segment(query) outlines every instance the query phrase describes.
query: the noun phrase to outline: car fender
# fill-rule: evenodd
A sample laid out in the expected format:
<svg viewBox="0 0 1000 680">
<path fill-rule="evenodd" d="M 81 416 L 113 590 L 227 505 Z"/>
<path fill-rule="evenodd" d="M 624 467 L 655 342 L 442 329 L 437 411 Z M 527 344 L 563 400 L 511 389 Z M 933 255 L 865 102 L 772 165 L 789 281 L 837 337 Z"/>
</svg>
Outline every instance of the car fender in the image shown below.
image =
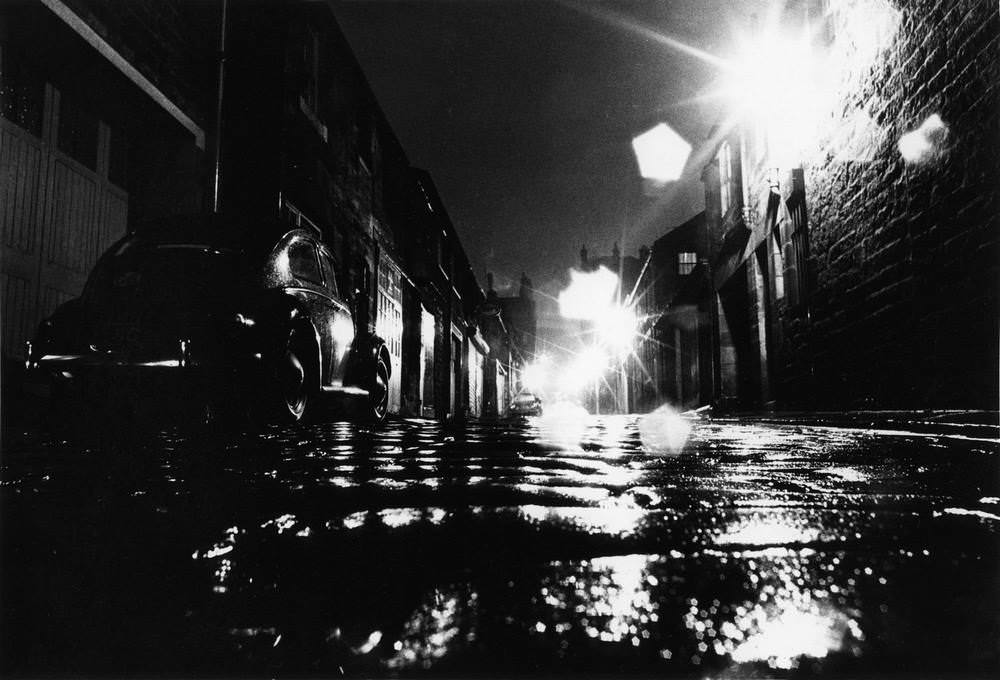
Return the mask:
<svg viewBox="0 0 1000 680">
<path fill-rule="evenodd" d="M 68 352 L 78 348 L 86 331 L 85 326 L 86 320 L 83 316 L 83 306 L 80 298 L 73 298 L 58 306 L 54 312 L 41 322 L 37 328 L 32 341 L 32 355 L 27 359 L 34 360 L 46 353 L 53 353 Z"/>
<path fill-rule="evenodd" d="M 345 385 L 358 386 L 368 389 L 368 383 L 374 375 L 376 363 L 380 354 L 385 354 L 390 376 L 392 372 L 392 367 L 385 341 L 379 336 L 374 333 L 366 332 L 356 337 L 350 353 L 344 379 Z"/>
<path fill-rule="evenodd" d="M 269 291 L 244 307 L 247 311 L 237 315 L 233 322 L 238 326 L 242 326 L 244 351 L 257 355 L 262 359 L 269 359 L 284 351 L 284 342 L 293 329 L 307 334 L 317 351 L 315 356 L 317 375 L 321 375 L 322 361 L 319 335 L 312 320 L 299 302 L 282 291 Z"/>
</svg>

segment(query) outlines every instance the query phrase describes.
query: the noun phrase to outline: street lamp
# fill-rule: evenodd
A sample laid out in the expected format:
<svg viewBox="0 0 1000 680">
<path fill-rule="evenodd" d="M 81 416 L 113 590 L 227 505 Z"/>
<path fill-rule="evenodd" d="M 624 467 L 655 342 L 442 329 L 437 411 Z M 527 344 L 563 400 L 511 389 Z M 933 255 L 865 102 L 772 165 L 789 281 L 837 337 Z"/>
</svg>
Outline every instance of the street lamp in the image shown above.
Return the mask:
<svg viewBox="0 0 1000 680">
<path fill-rule="evenodd" d="M 614 354 L 620 357 L 626 357 L 632 350 L 638 324 L 638 319 L 632 307 L 615 304 L 608 307 L 603 314 L 596 320 L 595 327 L 600 344 L 612 350 Z"/>
<path fill-rule="evenodd" d="M 561 315 L 565 318 L 589 322 L 593 335 L 592 343 L 578 354 L 570 365 L 563 384 L 571 391 L 578 391 L 588 384 L 594 384 L 595 411 L 599 409 L 599 384 L 613 357 L 617 359 L 619 367 L 632 351 L 638 327 L 638 318 L 631 305 L 622 305 L 618 300 L 620 283 L 618 276 L 603 266 L 592 272 L 571 271 L 571 283 L 558 297 Z"/>
<path fill-rule="evenodd" d="M 771 164 L 786 168 L 798 165 L 805 146 L 815 136 L 830 90 L 822 80 L 823 73 L 813 55 L 811 34 L 806 30 L 797 35 L 780 31 L 776 26 L 769 26 L 762 32 L 739 43 L 738 57 L 728 63 L 723 91 L 741 117 L 763 131 Z"/>
</svg>

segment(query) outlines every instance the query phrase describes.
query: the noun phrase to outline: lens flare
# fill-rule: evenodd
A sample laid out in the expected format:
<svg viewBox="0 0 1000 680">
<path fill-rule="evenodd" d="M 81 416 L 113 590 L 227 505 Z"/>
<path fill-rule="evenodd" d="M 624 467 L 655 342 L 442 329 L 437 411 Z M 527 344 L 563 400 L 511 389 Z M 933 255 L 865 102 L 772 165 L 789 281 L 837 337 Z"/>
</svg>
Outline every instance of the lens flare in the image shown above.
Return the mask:
<svg viewBox="0 0 1000 680">
<path fill-rule="evenodd" d="M 638 425 L 641 440 L 645 450 L 652 453 L 671 455 L 677 455 L 681 453 L 690 435 L 691 429 L 691 422 L 679 414 L 667 403 L 652 412 L 639 418 Z"/>
<path fill-rule="evenodd" d="M 924 121 L 919 128 L 903 135 L 898 141 L 898 148 L 905 162 L 909 164 L 918 164 L 928 161 L 948 133 L 948 129 L 946 125 L 938 114 L 933 114 Z"/>
<path fill-rule="evenodd" d="M 639 168 L 640 175 L 644 178 L 664 183 L 676 180 L 680 178 L 686 165 L 692 149 L 691 145 L 665 123 L 660 124 L 633 139 L 632 146 Z"/>
<path fill-rule="evenodd" d="M 572 358 L 568 364 L 560 374 L 559 379 L 559 390 L 568 395 L 574 395 L 585 389 L 589 389 L 593 387 L 595 381 L 600 380 L 608 366 L 610 360 L 606 352 L 597 346 L 586 348 Z"/>
<path fill-rule="evenodd" d="M 638 326 L 638 319 L 633 309 L 629 307 L 616 307 L 610 308 L 596 321 L 595 328 L 601 343 L 619 355 L 626 355 L 632 350 Z"/>
<path fill-rule="evenodd" d="M 590 320 L 598 320 L 613 303 L 619 284 L 618 276 L 604 266 L 600 266 L 597 270 L 588 273 L 570 269 L 570 285 L 558 295 L 558 302 L 561 315 L 567 319 Z"/>
</svg>

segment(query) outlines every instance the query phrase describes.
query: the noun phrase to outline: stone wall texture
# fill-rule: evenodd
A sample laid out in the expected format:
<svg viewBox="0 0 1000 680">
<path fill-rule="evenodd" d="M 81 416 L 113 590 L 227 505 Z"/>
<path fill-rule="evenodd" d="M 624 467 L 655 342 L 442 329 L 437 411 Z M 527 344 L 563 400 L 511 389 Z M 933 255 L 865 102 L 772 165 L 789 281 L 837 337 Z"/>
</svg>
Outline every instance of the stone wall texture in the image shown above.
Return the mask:
<svg viewBox="0 0 1000 680">
<path fill-rule="evenodd" d="M 808 315 L 783 315 L 782 392 L 789 403 L 818 406 L 889 407 L 998 407 L 998 258 L 1000 113 L 1000 22 L 995 0 L 892 0 L 899 12 L 899 28 L 872 62 L 851 73 L 839 113 L 859 113 L 869 124 L 869 150 L 860 157 L 847 157 L 831 147 L 805 167 L 813 288 Z M 922 163 L 906 163 L 897 148 L 898 139 L 937 113 L 948 131 Z"/>
</svg>

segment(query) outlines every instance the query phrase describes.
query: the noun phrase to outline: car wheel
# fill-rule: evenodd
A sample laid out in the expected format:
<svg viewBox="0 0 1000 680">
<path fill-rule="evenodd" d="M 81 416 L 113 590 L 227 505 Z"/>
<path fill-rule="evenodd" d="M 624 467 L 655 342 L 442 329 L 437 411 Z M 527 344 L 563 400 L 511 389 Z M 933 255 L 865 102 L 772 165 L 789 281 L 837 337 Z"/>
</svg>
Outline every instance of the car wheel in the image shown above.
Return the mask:
<svg viewBox="0 0 1000 680">
<path fill-rule="evenodd" d="M 369 391 L 369 417 L 376 423 L 382 422 L 387 417 L 389 402 L 389 383 L 390 371 L 388 358 L 384 352 L 380 352 L 376 363 L 372 382 Z"/>
<path fill-rule="evenodd" d="M 312 369 L 314 353 L 311 347 L 312 343 L 305 339 L 305 332 L 292 330 L 288 336 L 283 349 L 278 351 L 268 372 L 269 379 L 264 387 L 262 402 L 269 405 L 268 418 L 284 424 L 297 422 L 303 418 L 307 412 L 315 385 L 315 378 Z"/>
</svg>

